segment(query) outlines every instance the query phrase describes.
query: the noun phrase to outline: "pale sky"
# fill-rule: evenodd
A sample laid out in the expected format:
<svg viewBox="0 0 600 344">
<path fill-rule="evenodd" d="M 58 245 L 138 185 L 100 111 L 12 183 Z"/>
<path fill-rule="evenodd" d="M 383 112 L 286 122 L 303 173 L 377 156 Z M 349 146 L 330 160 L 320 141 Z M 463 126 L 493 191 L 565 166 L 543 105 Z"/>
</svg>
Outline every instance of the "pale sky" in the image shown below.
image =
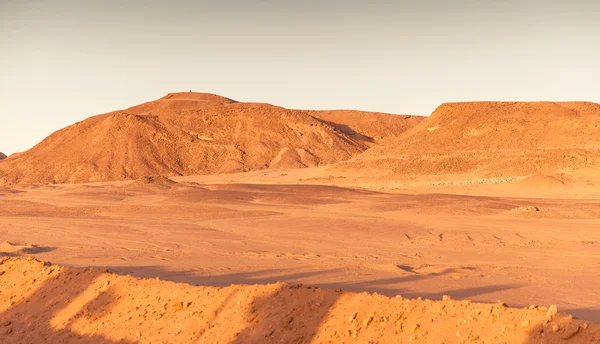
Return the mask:
<svg viewBox="0 0 600 344">
<path fill-rule="evenodd" d="M 93 115 L 124 108 L 161 97 L 170 92 L 194 90 L 219 94 L 241 101 L 266 102 L 290 108 L 315 109 L 339 108 L 428 115 L 442 102 L 480 100 L 600 100 L 600 1 L 474 0 L 436 1 L 432 0 L 396 1 L 309 0 L 299 1 L 276 0 L 152 1 L 26 1 L 0 0 L 0 151 L 8 154 L 29 149 L 52 132 Z"/>
</svg>

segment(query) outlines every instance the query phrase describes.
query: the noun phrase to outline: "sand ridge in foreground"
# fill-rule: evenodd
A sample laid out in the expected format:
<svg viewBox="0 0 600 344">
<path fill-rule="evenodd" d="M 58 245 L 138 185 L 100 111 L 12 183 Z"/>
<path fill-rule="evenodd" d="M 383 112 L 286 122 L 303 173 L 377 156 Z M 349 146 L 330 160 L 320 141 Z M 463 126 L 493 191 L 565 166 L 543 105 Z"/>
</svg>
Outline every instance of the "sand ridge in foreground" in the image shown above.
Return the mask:
<svg viewBox="0 0 600 344">
<path fill-rule="evenodd" d="M 56 266 L 33 258 L 19 259 L 6 257 L 0 259 L 0 343 L 35 343 L 50 338 L 52 342 L 87 343 L 148 343 L 152 342 L 209 343 L 404 343 L 415 342 L 448 343 L 600 343 L 600 325 L 557 313 L 555 306 L 514 309 L 502 304 L 484 304 L 448 299 L 438 301 L 405 299 L 400 296 L 390 298 L 375 294 L 326 290 L 307 286 L 283 284 L 212 287 L 193 286 L 151 279 L 139 279 L 92 268 L 77 268 Z"/>
</svg>

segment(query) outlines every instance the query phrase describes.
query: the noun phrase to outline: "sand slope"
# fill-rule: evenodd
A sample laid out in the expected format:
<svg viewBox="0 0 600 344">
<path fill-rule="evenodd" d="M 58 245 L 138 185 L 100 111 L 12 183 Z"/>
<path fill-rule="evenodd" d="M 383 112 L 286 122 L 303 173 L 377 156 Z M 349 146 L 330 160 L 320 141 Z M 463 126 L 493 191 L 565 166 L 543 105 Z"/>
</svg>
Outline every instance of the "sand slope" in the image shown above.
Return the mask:
<svg viewBox="0 0 600 344">
<path fill-rule="evenodd" d="M 323 121 L 333 126 L 345 134 L 353 138 L 369 143 L 382 143 L 383 141 L 396 139 L 407 130 L 415 126 L 427 117 L 422 116 L 404 115 L 391 115 L 383 113 L 369 112 L 361 112 L 349 110 L 332 110 L 330 111 L 307 111 L 310 115 Z"/>
<path fill-rule="evenodd" d="M 467 103 L 449 103 L 441 105 L 431 116 L 407 132 L 397 140 L 391 141 L 369 150 L 351 162 L 342 164 L 336 169 L 350 171 L 374 169 L 392 174 L 425 175 L 476 173 L 484 177 L 525 176 L 537 173 L 548 174 L 581 170 L 598 165 L 600 156 L 600 104 L 584 102 L 471 102 Z"/>
<path fill-rule="evenodd" d="M 230 99 L 210 94 L 194 93 L 174 93 L 154 101 L 139 105 L 125 110 L 92 117 L 56 132 L 28 151 L 4 160 L 0 165 L 0 183 L 6 184 L 25 183 L 78 183 L 96 181 L 135 179 L 148 175 L 178 175 L 207 174 L 248 171 L 269 168 L 297 168 L 324 165 L 348 159 L 368 148 L 368 141 L 360 137 L 352 137 L 321 119 L 316 118 L 306 111 L 285 109 L 267 104 L 239 103 Z M 399 119 L 402 124 L 394 126 L 403 130 L 418 121 Z M 377 115 L 369 114 L 370 118 L 394 117 L 391 115 Z M 385 129 L 381 128 L 374 132 L 379 136 Z M 360 118 L 360 114 L 354 114 L 355 118 Z"/>
<path fill-rule="evenodd" d="M 555 307 L 532 307 L 528 309 L 511 309 L 502 304 L 482 304 L 446 299 L 442 301 L 414 300 L 377 295 L 348 293 L 280 283 L 269 285 L 214 287 L 196 287 L 151 279 L 137 279 L 95 269 L 58 267 L 33 259 L 24 260 L 0 257 L 0 343 L 38 343 L 50 338 L 52 342 L 89 343 L 154 343 L 158 342 L 199 343 L 407 343 L 415 342 L 426 343 L 599 343 L 600 325 L 556 313 Z"/>
<path fill-rule="evenodd" d="M 387 149 L 400 148 L 411 152 L 428 153 L 445 153 L 491 150 L 501 150 L 570 149 L 574 148 L 587 149 L 600 149 L 600 104 L 579 102 L 469 102 L 467 103 L 446 103 L 437 108 L 427 120 L 407 139 Z"/>
<path fill-rule="evenodd" d="M 1 152 L 0 153 L 0 160 L 2 160 L 6 158 L 7 158 L 7 156 Z"/>
</svg>

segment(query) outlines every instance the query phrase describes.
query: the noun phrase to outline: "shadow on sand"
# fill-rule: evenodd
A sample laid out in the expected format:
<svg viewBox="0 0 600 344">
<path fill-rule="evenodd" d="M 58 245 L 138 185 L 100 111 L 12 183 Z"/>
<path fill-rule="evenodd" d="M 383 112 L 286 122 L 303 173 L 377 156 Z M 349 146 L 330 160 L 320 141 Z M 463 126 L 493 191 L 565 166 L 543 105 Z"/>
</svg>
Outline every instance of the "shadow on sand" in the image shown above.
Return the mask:
<svg viewBox="0 0 600 344">
<path fill-rule="evenodd" d="M 375 332 L 365 329 L 364 336 L 355 339 L 347 330 L 348 314 L 352 315 L 358 307 L 364 306 L 364 300 L 374 300 L 372 307 L 379 307 L 381 300 L 387 302 L 383 296 L 358 295 L 359 303 L 344 296 L 349 294 L 334 292 L 318 288 L 295 285 L 279 284 L 268 287 L 236 286 L 221 290 L 180 286 L 196 297 L 194 307 L 203 308 L 206 316 L 200 323 L 186 311 L 168 314 L 165 325 L 188 322 L 176 343 L 203 343 L 216 342 L 215 337 L 222 343 L 240 344 L 245 343 L 303 343 L 338 342 L 342 339 L 346 342 L 385 344 L 378 335 L 394 336 L 393 330 Z M 135 343 L 135 341 L 120 338 L 112 339 L 102 335 L 95 334 L 93 329 L 105 326 L 103 333 L 110 333 L 110 325 L 121 333 L 125 331 L 136 331 L 136 319 L 104 324 L 110 313 L 124 311 L 116 308 L 124 294 L 137 293 L 143 298 L 143 287 L 152 285 L 138 280 L 131 280 L 127 285 L 129 289 L 116 288 L 111 284 L 102 290 L 98 290 L 103 271 L 66 268 L 48 277 L 43 277 L 52 267 L 34 268 L 25 273 L 31 273 L 31 287 L 24 288 L 22 293 L 30 296 L 24 299 L 9 299 L 11 305 L 0 314 L 0 343 Z M 581 322 L 563 324 L 559 331 L 553 331 L 550 325 L 534 324 L 527 333 L 519 332 L 520 343 L 526 344 L 541 343 L 561 343 L 574 332 L 568 343 L 590 342 L 590 336 L 581 335 L 573 326 L 580 326 Z M 464 297 L 468 297 L 492 291 L 516 287 L 509 285 L 470 288 L 444 292 Z M 238 283 L 250 284 L 272 281 L 261 281 L 260 273 L 228 275 Z M 168 272 L 155 267 L 126 268 L 136 270 L 137 274 L 160 275 L 168 279 Z M 149 315 L 147 320 L 155 326 L 165 320 L 156 315 Z M 210 306 L 201 306 L 202 300 L 208 297 L 207 291 L 214 299 Z M 403 333 L 397 337 L 399 343 L 409 342 L 409 334 Z M 0 275 L 0 286 L 10 287 L 11 281 Z M 369 285 L 357 284 L 352 286 L 357 288 L 378 286 L 374 280 Z M 492 333 L 502 335 L 501 324 L 496 324 Z M 165 288 L 164 282 L 153 281 L 154 288 Z M 447 343 L 464 342 L 464 338 L 450 338 Z M 405 283 L 414 280 L 418 276 L 404 276 Z M 287 276 L 301 278 L 304 273 L 295 273 Z M 430 322 L 431 336 L 436 325 Z M 235 327 L 233 322 L 240 323 L 241 327 Z M 237 308 L 244 309 L 238 315 Z M 140 311 L 144 309 L 142 300 Z M 425 338 L 422 343 L 430 343 Z M 378 281 L 384 284 L 390 281 Z M 329 318 L 333 314 L 338 318 Z M 476 334 L 481 329 L 475 328 Z"/>
<path fill-rule="evenodd" d="M 347 125 L 333 122 L 324 120 L 316 117 L 312 117 L 316 120 L 322 123 L 330 126 L 334 128 L 340 132 L 356 140 L 370 143 L 374 143 L 374 139 L 365 135 L 359 133 L 354 130 Z"/>
<path fill-rule="evenodd" d="M 342 269 L 337 269 L 310 271 L 296 271 L 292 269 L 268 269 L 255 271 L 217 275 L 204 275 L 193 272 L 183 271 L 170 271 L 158 266 L 117 266 L 110 268 L 118 273 L 141 277 L 153 278 L 158 276 L 164 280 L 194 285 L 211 286 L 227 286 L 233 284 L 270 284 L 280 282 L 295 284 L 300 283 L 305 279 L 339 273 Z M 412 282 L 425 279 L 432 279 L 450 274 L 458 271 L 454 268 L 449 268 L 442 271 L 423 274 L 415 274 L 389 278 L 357 282 L 319 283 L 311 284 L 321 288 L 334 290 L 340 287 L 343 291 L 376 293 L 390 297 L 401 295 L 406 298 L 420 298 L 435 300 L 441 300 L 445 294 L 455 299 L 473 299 L 477 300 L 478 296 L 500 291 L 521 288 L 520 284 L 510 284 L 488 285 L 457 289 L 450 289 L 435 293 L 416 292 L 410 289 L 391 287 L 400 284 L 408 285 Z M 600 319 L 600 308 L 564 308 L 560 310 L 577 318 L 596 321 Z M 529 306 L 529 304 L 512 304 L 510 306 L 519 308 Z"/>
<path fill-rule="evenodd" d="M 55 247 L 36 245 L 32 245 L 30 246 L 24 247 L 14 251 L 10 252 L 6 252 L 0 251 L 0 257 L 21 257 L 21 256 L 37 254 L 51 252 L 57 249 Z M 15 245 L 9 243 L 7 245 Z"/>
<path fill-rule="evenodd" d="M 256 284 L 270 284 L 280 282 L 293 284 L 300 283 L 303 279 L 338 273 L 343 269 L 335 269 L 312 271 L 295 271 L 291 269 L 268 269 L 255 271 L 217 275 L 201 275 L 193 272 L 183 271 L 170 271 L 158 266 L 115 266 L 110 268 L 113 272 L 139 277 L 151 278 L 158 277 L 164 280 L 194 285 L 209 286 L 227 286 L 233 284 L 251 285 Z M 447 295 L 455 299 L 464 299 L 499 291 L 519 288 L 521 285 L 511 284 L 493 285 L 450 290 L 446 290 L 439 293 L 416 293 L 403 289 L 389 287 L 390 285 L 407 284 L 414 281 L 444 276 L 459 271 L 453 268 L 449 268 L 442 271 L 423 274 L 415 274 L 396 277 L 357 282 L 319 283 L 311 284 L 317 287 L 331 290 L 340 288 L 346 291 L 376 293 L 390 297 L 401 295 L 406 298 L 422 298 L 434 300 L 441 300 L 443 296 Z"/>
<path fill-rule="evenodd" d="M 0 343 L 56 343 L 60 342 L 73 343 L 135 343 L 127 340 L 113 341 L 101 336 L 86 334 L 81 334 L 72 328 L 75 322 L 83 319 L 91 319 L 98 318 L 103 312 L 107 312 L 114 300 L 109 294 L 101 293 L 99 297 L 81 305 L 75 305 L 72 301 L 81 297 L 84 293 L 101 274 L 100 272 L 84 273 L 72 272 L 68 269 L 49 277 L 44 281 L 36 282 L 44 277 L 32 273 L 29 290 L 23 290 L 23 295 L 31 289 L 32 293 L 25 299 L 10 299 L 8 309 L 0 313 Z M 24 271 L 23 276 L 28 273 Z M 50 271 L 47 267 L 45 271 Z"/>
</svg>

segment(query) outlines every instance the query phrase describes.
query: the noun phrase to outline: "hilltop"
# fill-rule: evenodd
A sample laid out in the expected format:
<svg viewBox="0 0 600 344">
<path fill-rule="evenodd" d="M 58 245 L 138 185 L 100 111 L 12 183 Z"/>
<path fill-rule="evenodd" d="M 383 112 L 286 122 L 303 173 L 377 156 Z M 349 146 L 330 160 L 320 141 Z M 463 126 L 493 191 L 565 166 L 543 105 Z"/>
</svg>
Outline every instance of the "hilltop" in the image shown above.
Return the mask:
<svg viewBox="0 0 600 344">
<path fill-rule="evenodd" d="M 0 153 L 0 160 L 2 160 L 6 158 L 7 158 L 7 156 L 1 152 Z"/>
<path fill-rule="evenodd" d="M 92 117 L 53 133 L 29 151 L 7 159 L 0 164 L 0 184 L 33 183 L 78 183 L 138 179 L 148 175 L 178 176 L 183 175 L 230 173 L 273 168 L 296 168 L 320 166 L 346 160 L 366 150 L 372 140 L 364 137 L 352 136 L 330 123 L 312 115 L 309 111 L 293 110 L 262 103 L 243 103 L 212 94 L 186 92 L 169 94 L 162 98 L 126 109 Z M 417 122 L 400 119 L 404 129 Z"/>
</svg>

